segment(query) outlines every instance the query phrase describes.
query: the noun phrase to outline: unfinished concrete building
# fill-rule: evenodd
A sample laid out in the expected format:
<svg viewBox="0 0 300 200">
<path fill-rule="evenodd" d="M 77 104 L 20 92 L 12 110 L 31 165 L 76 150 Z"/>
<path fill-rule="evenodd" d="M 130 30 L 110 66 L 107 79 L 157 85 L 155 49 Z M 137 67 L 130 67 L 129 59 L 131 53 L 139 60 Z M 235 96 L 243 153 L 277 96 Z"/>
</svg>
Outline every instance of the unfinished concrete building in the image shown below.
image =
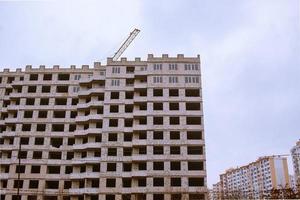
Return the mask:
<svg viewBox="0 0 300 200">
<path fill-rule="evenodd" d="M 157 58 L 150 54 L 145 62 L 137 57 L 133 62 L 123 58 L 119 61 L 107 60 L 107 66 L 96 62 L 92 68 L 88 66 L 64 68 L 57 66 L 49 69 L 42 65 L 38 68 L 26 67 L 25 71 L 18 69 L 12 72 L 7 69 L 0 73 L 0 139 L 1 163 L 0 188 L 1 200 L 19 199 L 18 193 L 22 200 L 34 200 L 38 199 L 53 200 L 81 199 L 94 200 L 195 200 L 207 198 L 205 151 L 201 89 L 200 57 L 185 57 L 181 54 L 170 58 L 166 53 Z"/>
</svg>

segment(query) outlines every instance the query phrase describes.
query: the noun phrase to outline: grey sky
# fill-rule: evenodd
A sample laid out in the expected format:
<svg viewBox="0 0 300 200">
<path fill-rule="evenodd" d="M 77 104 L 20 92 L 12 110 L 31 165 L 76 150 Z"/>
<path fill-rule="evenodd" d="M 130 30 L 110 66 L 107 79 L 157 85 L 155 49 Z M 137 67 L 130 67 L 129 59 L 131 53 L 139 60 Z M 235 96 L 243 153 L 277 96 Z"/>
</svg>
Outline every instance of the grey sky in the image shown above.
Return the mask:
<svg viewBox="0 0 300 200">
<path fill-rule="evenodd" d="M 86 1 L 14 1 L 10 2 L 0 1 L 0 68 L 16 68 L 31 64 L 35 66 L 43 64 L 50 66 L 56 64 L 66 67 L 72 64 L 91 64 L 95 61 L 105 61 L 106 57 L 111 56 L 134 27 L 140 28 L 141 32 L 123 56 L 131 58 L 138 57 L 146 58 L 148 53 L 159 55 L 166 53 L 175 56 L 178 52 L 190 56 L 201 54 L 206 136 L 208 180 L 209 185 L 216 182 L 219 174 L 229 167 L 245 164 L 264 155 L 289 153 L 290 149 L 300 137 L 300 0 L 294 0 L 189 0 L 141 1 L 137 0 L 123 1 L 124 0 L 96 1 L 88 0 Z M 294 172 L 290 167 L 290 173 Z"/>
</svg>

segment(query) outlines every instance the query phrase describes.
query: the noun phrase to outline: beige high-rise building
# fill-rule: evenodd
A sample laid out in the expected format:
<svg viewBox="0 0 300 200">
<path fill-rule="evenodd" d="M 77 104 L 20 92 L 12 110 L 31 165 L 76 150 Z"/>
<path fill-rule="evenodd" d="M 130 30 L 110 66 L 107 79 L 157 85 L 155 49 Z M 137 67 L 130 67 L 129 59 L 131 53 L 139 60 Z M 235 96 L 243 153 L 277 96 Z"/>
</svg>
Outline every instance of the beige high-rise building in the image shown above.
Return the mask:
<svg viewBox="0 0 300 200">
<path fill-rule="evenodd" d="M 288 187 L 290 187 L 289 175 L 288 170 L 287 160 L 285 157 L 277 156 L 267 156 L 265 157 L 261 157 L 256 161 L 244 166 L 236 168 L 228 169 L 225 173 L 220 175 L 221 192 L 222 198 L 249 198 L 251 199 L 256 198 L 261 198 L 265 195 L 273 188 L 278 189 Z"/>
<path fill-rule="evenodd" d="M 300 139 L 296 144 L 291 150 L 291 154 L 292 158 L 294 171 L 295 185 L 300 185 Z"/>
<path fill-rule="evenodd" d="M 37 199 L 54 200 L 80 199 L 97 200 L 194 200 L 207 199 L 205 151 L 201 87 L 200 57 L 185 57 L 181 54 L 170 58 L 166 53 L 157 58 L 150 54 L 145 62 L 138 58 L 132 61 L 122 58 L 120 62 L 108 58 L 106 66 L 96 62 L 92 68 L 88 66 L 64 68 L 57 66 L 49 69 L 42 65 L 38 68 L 26 67 L 25 71 L 18 69 L 13 72 L 6 69 L 0 73 L 0 139 L 1 163 L 0 186 L 1 200 L 18 199 L 18 192 L 23 200 L 33 200 Z"/>
</svg>

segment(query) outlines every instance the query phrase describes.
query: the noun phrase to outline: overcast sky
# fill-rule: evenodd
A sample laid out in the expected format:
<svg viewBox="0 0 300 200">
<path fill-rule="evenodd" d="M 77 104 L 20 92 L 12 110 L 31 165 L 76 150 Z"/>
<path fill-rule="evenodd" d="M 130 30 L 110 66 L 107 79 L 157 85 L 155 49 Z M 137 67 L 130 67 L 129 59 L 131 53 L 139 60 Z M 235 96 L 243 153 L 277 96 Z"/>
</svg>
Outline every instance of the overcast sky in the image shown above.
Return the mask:
<svg viewBox="0 0 300 200">
<path fill-rule="evenodd" d="M 72 64 L 91 64 L 95 61 L 103 61 L 113 54 L 134 27 L 141 29 L 140 33 L 132 44 L 123 55 L 130 58 L 139 57 L 146 59 L 148 52 L 160 57 L 163 52 L 175 57 L 179 53 L 183 53 L 187 56 L 201 55 L 205 121 L 208 182 L 209 186 L 217 181 L 219 174 L 231 167 L 246 164 L 264 155 L 287 154 L 300 136 L 300 0 L 294 0 L 172 0 L 156 1 L 152 0 L 66 1 L 16 1 L 8 2 L 0 1 L 0 68 L 22 68 L 29 63 L 36 67 L 43 64 L 50 66 L 57 64 L 67 67 Z M 290 174 L 294 169 L 289 168 Z"/>
</svg>

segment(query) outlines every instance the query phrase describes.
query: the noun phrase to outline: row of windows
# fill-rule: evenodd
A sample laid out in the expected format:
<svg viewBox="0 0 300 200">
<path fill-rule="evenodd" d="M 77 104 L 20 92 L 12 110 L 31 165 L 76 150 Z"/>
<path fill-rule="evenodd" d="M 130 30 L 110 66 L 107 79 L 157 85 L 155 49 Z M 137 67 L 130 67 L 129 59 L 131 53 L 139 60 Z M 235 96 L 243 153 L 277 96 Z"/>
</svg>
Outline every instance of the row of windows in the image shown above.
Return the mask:
<svg viewBox="0 0 300 200">
<path fill-rule="evenodd" d="M 185 83 L 199 83 L 200 81 L 200 77 L 198 76 L 186 76 L 184 80 L 185 80 Z M 154 76 L 153 79 L 153 83 L 163 83 L 163 77 L 161 76 Z M 169 83 L 178 83 L 178 79 L 179 80 L 177 76 L 170 76 L 169 79 Z"/>
<path fill-rule="evenodd" d="M 184 139 L 191 140 L 202 140 L 202 132 L 200 131 L 187 131 L 186 134 L 180 133 L 180 131 L 170 131 L 169 135 L 169 139 L 172 140 L 180 140 L 184 135 Z M 148 133 L 146 131 L 142 131 L 138 133 L 137 134 L 139 140 L 143 140 L 148 139 L 150 135 L 153 140 L 166 140 L 166 136 L 164 132 L 162 131 L 155 131 Z M 28 145 L 30 139 L 33 140 L 34 138 L 34 145 L 44 145 L 44 137 L 21 137 L 20 140 L 21 145 Z M 98 135 L 91 137 L 82 137 L 83 142 L 81 143 L 96 142 L 102 142 L 102 134 L 98 134 Z M 63 146 L 63 138 L 59 137 L 52 137 L 54 138 L 50 138 L 50 142 L 49 144 L 54 147 L 59 148 L 62 144 Z M 109 142 L 118 141 L 121 139 L 121 134 L 115 133 L 108 133 L 107 137 L 107 141 Z M 14 137 L 8 137 L 6 138 L 0 138 L 0 144 L 10 144 L 10 145 L 14 144 Z M 123 133 L 123 140 L 124 142 L 128 142 L 132 141 L 133 137 L 133 133 Z M 68 145 L 72 145 L 76 142 L 74 138 L 66 138 L 66 144 Z"/>
<path fill-rule="evenodd" d="M 87 179 L 87 181 L 83 180 L 79 180 L 79 188 L 99 188 L 100 186 L 100 179 L 96 179 L 90 178 L 91 179 Z M 188 186 L 191 187 L 200 187 L 204 186 L 204 178 L 193 178 L 189 177 L 188 180 Z M 160 177 L 154 177 L 153 176 L 152 181 L 154 187 L 162 187 L 167 186 L 166 182 L 166 178 Z M 59 181 L 51 180 L 46 180 L 45 183 L 45 188 L 48 189 L 58 189 L 59 187 Z M 182 185 L 181 181 L 182 182 L 181 178 L 177 177 L 171 177 L 170 180 L 170 186 L 175 187 L 181 187 Z M 116 187 L 116 183 L 117 179 L 115 178 L 106 178 L 105 185 L 108 188 L 112 188 Z M 123 178 L 119 180 L 123 181 L 122 182 L 122 187 L 128 188 L 132 187 L 132 183 L 133 179 L 131 178 Z M 140 187 L 146 187 L 147 185 L 147 178 L 137 178 L 137 186 Z M 29 180 L 29 188 L 32 189 L 37 189 L 39 186 L 39 180 Z M 14 180 L 14 188 L 23 188 L 24 182 L 24 180 Z M 64 189 L 68 189 L 72 188 L 72 181 L 64 181 Z M 3 188 L 7 188 L 7 180 L 3 180 L 1 181 Z"/>
<path fill-rule="evenodd" d="M 198 70 L 200 69 L 198 64 L 185 64 L 184 67 L 185 70 Z M 175 63 L 171 63 L 167 66 L 169 66 L 169 70 L 178 70 L 178 65 Z M 160 63 L 156 63 L 158 64 L 154 64 L 153 67 L 154 70 L 162 70 L 162 64 Z"/>
<path fill-rule="evenodd" d="M 170 146 L 169 151 L 168 153 L 167 150 L 164 146 L 158 145 L 160 146 L 152 146 L 152 155 L 182 155 L 185 153 L 188 155 L 203 155 L 203 146 L 188 146 L 186 151 L 185 152 L 181 151 L 181 146 Z M 33 151 L 33 152 L 32 156 L 29 156 L 28 151 L 23 150 L 25 151 L 22 151 L 18 152 L 18 157 L 16 158 L 26 159 L 30 157 L 32 157 L 32 159 L 42 159 L 43 155 L 41 151 Z M 62 152 L 52 151 L 48 152 L 48 159 L 61 160 L 62 158 Z M 138 153 L 134 155 L 149 155 L 151 154 L 147 152 L 147 146 L 142 146 L 134 148 L 136 149 Z M 110 147 L 112 148 L 107 148 L 107 152 L 106 156 L 119 156 L 117 155 L 122 153 L 120 151 L 118 154 L 118 148 Z M 133 150 L 131 147 L 125 147 L 124 146 L 122 156 L 133 156 Z M 3 151 L 2 156 L 2 158 L 11 158 L 11 151 Z M 101 157 L 101 149 L 99 148 L 99 149 L 94 151 L 94 157 Z M 74 152 L 67 152 L 67 160 L 70 160 L 74 158 Z M 86 151 L 82 151 L 84 152 L 81 152 L 81 158 L 89 158 Z M 43 159 L 47 159 L 47 158 L 43 158 Z M 104 149 L 106 148 L 101 148 Z"/>
<path fill-rule="evenodd" d="M 153 200 L 165 200 L 165 196 L 167 196 L 167 193 L 166 195 L 161 193 L 147 194 L 143 194 L 137 193 L 139 194 L 123 194 L 119 196 L 121 196 L 121 200 L 130 200 L 134 198 L 134 199 L 141 200 L 145 200 L 147 199 L 147 195 L 149 196 L 150 194 L 153 198 Z M 179 193 L 172 193 L 174 194 L 170 194 L 171 198 L 170 200 L 182 200 L 182 198 L 183 198 L 187 200 L 203 200 L 205 199 L 205 195 L 200 193 L 193 194 L 189 194 L 187 197 L 188 199 L 185 198 L 183 194 Z M 90 198 L 90 200 L 99 200 L 99 195 L 90 195 L 87 194 L 83 195 L 73 195 L 79 199 L 77 200 L 84 200 L 85 197 Z M 111 194 L 106 194 L 105 196 L 105 200 L 113 200 L 120 199 L 116 196 L 118 195 Z M 43 199 L 46 200 L 58 200 L 58 196 L 47 195 L 43 195 Z M 35 195 L 27 195 L 27 200 L 36 200 L 39 198 Z M 70 194 L 66 196 L 63 196 L 63 200 L 71 200 Z M 19 200 L 19 197 L 16 195 L 12 195 L 12 200 Z M 1 195 L 1 200 L 5 200 L 5 196 L 11 197 L 8 195 Z M 26 195 L 22 195 L 22 199 L 25 198 L 26 199 Z"/>
<path fill-rule="evenodd" d="M 149 170 L 149 164 L 153 165 L 152 166 L 152 170 L 157 171 L 168 170 L 165 164 L 169 164 L 169 170 L 174 171 L 181 170 L 181 166 L 182 166 L 181 162 L 176 161 L 170 162 L 162 162 L 156 161 L 158 162 L 136 162 L 134 168 L 132 163 L 123 162 L 125 163 L 119 163 L 109 162 L 105 164 L 89 164 L 88 166 L 84 165 L 73 167 L 75 166 L 69 166 L 61 167 L 60 165 L 56 166 L 46 166 L 46 174 L 61 174 L 62 171 L 64 171 L 64 174 L 78 173 L 93 172 L 101 172 L 99 171 L 108 172 L 116 172 L 117 168 L 121 166 L 121 170 L 124 172 L 128 172 L 135 171 L 142 171 Z M 41 165 L 17 165 L 15 169 L 15 173 L 27 173 L 26 168 L 30 167 L 30 174 L 37 174 L 41 173 Z M 204 165 L 202 161 L 187 161 L 187 171 L 200 171 L 204 170 Z M 1 165 L 1 173 L 9 173 L 10 165 Z M 101 170 L 101 166 L 105 165 L 107 167 Z"/>
</svg>

